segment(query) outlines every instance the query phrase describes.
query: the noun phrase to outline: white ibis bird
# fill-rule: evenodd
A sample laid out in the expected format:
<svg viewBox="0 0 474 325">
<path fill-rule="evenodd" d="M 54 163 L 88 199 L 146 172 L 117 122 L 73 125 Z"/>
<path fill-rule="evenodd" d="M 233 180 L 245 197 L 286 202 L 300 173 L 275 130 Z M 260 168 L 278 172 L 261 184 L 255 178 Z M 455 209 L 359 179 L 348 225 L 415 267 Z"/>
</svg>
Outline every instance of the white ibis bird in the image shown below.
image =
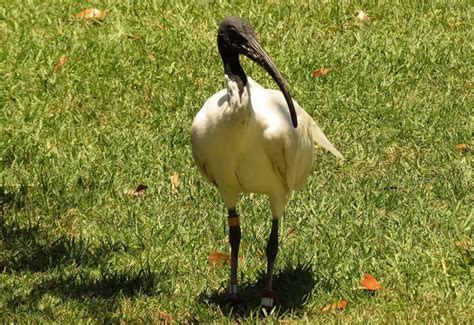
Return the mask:
<svg viewBox="0 0 474 325">
<path fill-rule="evenodd" d="M 286 83 L 274 64 L 258 42 L 252 27 L 239 17 L 227 17 L 220 24 L 217 40 L 219 52 L 223 62 L 227 88 L 217 92 L 209 98 L 194 119 L 191 132 L 193 155 L 199 171 L 219 190 L 228 211 L 229 239 L 231 250 L 231 268 L 228 295 L 230 300 L 238 299 L 237 272 L 241 232 L 236 206 L 240 193 L 261 193 L 269 196 L 272 216 L 272 226 L 267 245 L 267 273 L 264 290 L 262 294 L 262 306 L 272 307 L 274 295 L 272 288 L 273 267 L 278 251 L 278 224 L 293 190 L 300 188 L 304 185 L 312 169 L 314 145 L 318 144 L 328 150 L 337 157 L 342 158 L 340 152 L 334 147 L 314 121 L 291 97 Z M 279 87 L 280 91 L 264 88 L 246 76 L 239 60 L 239 55 L 244 55 L 265 69 L 270 75 Z"/>
</svg>

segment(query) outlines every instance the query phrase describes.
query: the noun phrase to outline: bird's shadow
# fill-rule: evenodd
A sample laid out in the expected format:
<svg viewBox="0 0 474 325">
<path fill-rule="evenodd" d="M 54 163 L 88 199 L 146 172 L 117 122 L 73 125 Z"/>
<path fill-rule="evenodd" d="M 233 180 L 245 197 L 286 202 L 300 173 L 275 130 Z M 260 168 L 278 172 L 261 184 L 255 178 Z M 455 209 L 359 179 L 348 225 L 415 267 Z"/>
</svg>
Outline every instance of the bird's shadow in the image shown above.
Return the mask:
<svg viewBox="0 0 474 325">
<path fill-rule="evenodd" d="M 133 255 L 137 250 L 126 243 L 105 237 L 97 241 L 90 241 L 80 235 L 52 234 L 47 227 L 43 227 L 39 221 L 34 221 L 21 223 L 13 218 L 8 218 L 5 213 L 11 208 L 20 209 L 25 207 L 26 189 L 16 193 L 8 192 L 0 186 L 0 258 L 0 273 L 5 276 L 24 276 L 35 279 L 30 283 L 25 283 L 18 289 L 12 281 L 2 287 L 4 301 L 0 301 L 1 308 L 9 313 L 16 313 L 23 310 L 35 310 L 43 299 L 54 296 L 66 303 L 77 301 L 86 314 L 108 323 L 113 321 L 117 309 L 123 297 L 152 296 L 161 294 L 170 295 L 174 289 L 170 283 L 170 273 L 164 266 L 158 270 L 145 262 L 136 267 L 112 268 L 109 262 L 121 254 Z M 52 309 L 46 308 L 41 312 L 48 317 L 55 318 Z"/>
<path fill-rule="evenodd" d="M 282 270 L 275 273 L 273 281 L 273 288 L 276 293 L 276 297 L 274 303 L 274 315 L 283 315 L 288 313 L 297 314 L 302 311 L 305 304 L 310 298 L 315 290 L 331 291 L 330 283 L 323 283 L 315 279 L 311 264 L 300 264 L 294 267 L 289 266 Z M 241 301 L 239 304 L 229 304 L 226 299 L 227 295 L 225 290 L 219 290 L 209 293 L 202 293 L 198 298 L 198 302 L 219 307 L 223 313 L 235 319 L 243 319 L 261 313 L 260 306 L 261 292 L 264 288 L 265 274 L 261 273 L 257 278 L 256 282 L 244 282 L 239 287 L 239 293 Z"/>
</svg>

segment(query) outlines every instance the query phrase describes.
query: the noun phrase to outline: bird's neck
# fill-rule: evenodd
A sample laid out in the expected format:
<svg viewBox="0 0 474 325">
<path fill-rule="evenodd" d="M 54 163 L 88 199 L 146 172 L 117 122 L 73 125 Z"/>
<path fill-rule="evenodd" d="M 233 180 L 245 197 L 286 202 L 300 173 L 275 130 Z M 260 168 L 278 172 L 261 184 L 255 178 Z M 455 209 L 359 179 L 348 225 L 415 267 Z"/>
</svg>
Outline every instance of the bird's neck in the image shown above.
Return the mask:
<svg viewBox="0 0 474 325">
<path fill-rule="evenodd" d="M 230 120 L 240 120 L 239 125 L 246 125 L 249 118 L 250 118 L 252 110 L 250 96 L 250 91 L 247 77 L 239 61 L 239 54 L 219 45 L 219 51 L 223 62 L 226 80 L 227 81 L 228 107 L 225 113 Z"/>
<path fill-rule="evenodd" d="M 227 113 L 232 115 L 239 116 L 238 118 L 250 117 L 252 108 L 251 103 L 250 95 L 250 91 L 248 83 L 244 86 L 240 84 L 241 79 L 236 79 L 226 74 L 227 86 L 228 104 L 228 109 L 229 109 Z"/>
<path fill-rule="evenodd" d="M 225 73 L 231 81 L 235 82 L 238 87 L 239 91 L 239 95 L 242 96 L 245 89 L 248 83 L 247 77 L 240 63 L 239 55 L 235 53 L 230 53 L 232 54 L 222 55 L 223 65 L 224 63 L 224 69 Z"/>
</svg>

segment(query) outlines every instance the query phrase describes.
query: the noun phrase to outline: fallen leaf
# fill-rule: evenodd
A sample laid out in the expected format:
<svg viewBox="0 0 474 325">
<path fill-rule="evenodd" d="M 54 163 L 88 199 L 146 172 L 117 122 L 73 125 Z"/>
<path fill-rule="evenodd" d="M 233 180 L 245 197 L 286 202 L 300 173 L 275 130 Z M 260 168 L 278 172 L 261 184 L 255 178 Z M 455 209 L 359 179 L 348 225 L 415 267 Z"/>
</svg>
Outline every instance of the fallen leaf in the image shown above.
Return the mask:
<svg viewBox="0 0 474 325">
<path fill-rule="evenodd" d="M 399 153 L 397 152 L 397 148 L 392 146 L 393 147 L 391 147 L 384 149 L 384 153 L 385 157 L 386 160 L 391 163 L 395 163 L 398 159 L 399 157 Z"/>
<path fill-rule="evenodd" d="M 337 304 L 337 308 L 338 310 L 342 310 L 346 308 L 347 308 L 348 304 L 348 301 L 344 299 L 340 301 Z"/>
<path fill-rule="evenodd" d="M 127 37 L 132 40 L 140 40 L 141 38 L 141 36 L 132 34 L 127 34 Z"/>
<path fill-rule="evenodd" d="M 76 17 L 76 18 L 88 20 L 92 20 L 103 21 L 106 17 L 107 16 L 107 12 L 106 11 L 102 11 L 96 8 L 89 8 L 83 10 L 74 16 Z"/>
<path fill-rule="evenodd" d="M 225 263 L 227 263 L 230 259 L 229 255 L 224 254 L 219 252 L 213 252 L 208 255 L 208 261 L 211 265 L 215 267 L 217 266 L 221 266 Z"/>
<path fill-rule="evenodd" d="M 48 140 L 46 145 L 46 149 L 48 152 L 52 150 L 53 148 L 53 144 Z"/>
<path fill-rule="evenodd" d="M 356 13 L 358 13 L 356 17 L 357 20 L 362 22 L 366 22 L 370 21 L 371 18 L 364 12 L 364 11 L 360 10 Z"/>
<path fill-rule="evenodd" d="M 256 255 L 257 259 L 262 260 L 264 257 L 264 255 L 262 251 L 258 249 L 257 250 L 255 253 L 255 257 Z"/>
<path fill-rule="evenodd" d="M 165 325 L 172 324 L 173 322 L 171 314 L 164 312 L 159 312 L 158 316 L 161 324 Z"/>
<path fill-rule="evenodd" d="M 463 153 L 465 153 L 469 151 L 470 150 L 470 146 L 464 143 L 461 143 L 456 145 L 456 149 Z"/>
<path fill-rule="evenodd" d="M 125 191 L 125 194 L 129 195 L 132 199 L 136 199 L 144 196 L 145 194 L 145 192 L 148 187 L 148 186 L 143 184 L 139 184 L 136 188 L 132 188 L 128 190 Z"/>
<path fill-rule="evenodd" d="M 151 62 L 155 62 L 155 57 L 153 53 L 148 53 L 148 60 Z"/>
<path fill-rule="evenodd" d="M 467 239 L 463 239 L 465 240 L 461 240 L 457 241 L 454 243 L 455 247 L 461 250 L 468 251 L 470 249 L 471 245 L 471 241 Z"/>
<path fill-rule="evenodd" d="M 173 194 L 177 194 L 178 192 L 178 188 L 180 183 L 179 181 L 179 177 L 178 175 L 174 170 L 170 177 L 171 185 L 171 190 Z"/>
<path fill-rule="evenodd" d="M 321 307 L 321 312 L 327 312 L 335 309 L 336 308 L 336 304 L 334 303 L 330 304 L 328 304 L 322 308 Z"/>
<path fill-rule="evenodd" d="M 68 57 L 67 59 L 66 55 L 62 55 L 56 64 L 55 64 L 53 72 L 56 73 L 60 71 L 64 65 L 68 62 Z"/>
<path fill-rule="evenodd" d="M 366 289 L 369 290 L 373 291 L 377 291 L 382 289 L 382 287 L 378 281 L 371 275 L 367 273 L 365 273 L 363 278 L 360 281 L 360 285 Z"/>
<path fill-rule="evenodd" d="M 314 77 L 321 77 L 327 75 L 331 70 L 331 68 L 323 67 L 319 68 L 321 69 L 315 70 L 312 72 L 312 76 Z"/>
<path fill-rule="evenodd" d="M 148 102 L 151 100 L 152 96 L 152 91 L 153 89 L 151 84 L 148 84 L 146 87 L 146 93 L 144 97 L 144 99 L 147 103 Z"/>
<path fill-rule="evenodd" d="M 289 237 L 293 235 L 294 235 L 295 231 L 295 229 L 293 228 L 289 228 L 287 232 L 287 236 Z"/>
<path fill-rule="evenodd" d="M 321 309 L 321 312 L 325 312 L 337 310 L 344 310 L 348 305 L 348 301 L 346 300 L 342 300 L 336 303 L 328 304 Z"/>
</svg>

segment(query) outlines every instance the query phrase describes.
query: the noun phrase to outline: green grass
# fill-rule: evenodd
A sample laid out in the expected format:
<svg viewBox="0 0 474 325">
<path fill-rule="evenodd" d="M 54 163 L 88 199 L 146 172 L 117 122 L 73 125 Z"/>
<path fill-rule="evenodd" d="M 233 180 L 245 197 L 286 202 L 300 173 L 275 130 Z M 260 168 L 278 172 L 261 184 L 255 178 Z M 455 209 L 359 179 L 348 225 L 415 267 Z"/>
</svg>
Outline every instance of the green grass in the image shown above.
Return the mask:
<svg viewBox="0 0 474 325">
<path fill-rule="evenodd" d="M 473 320 L 472 151 L 461 152 L 454 147 L 461 142 L 473 146 L 472 89 L 472 8 L 468 1 L 362 1 L 357 4 L 337 1 L 240 1 L 234 5 L 225 2 L 125 1 L 4 1 L 0 8 L 0 178 L 2 210 L 0 248 L 0 315 L 2 322 L 53 321 L 156 321 L 168 312 L 176 322 L 253 322 L 258 320 L 258 298 L 265 261 L 265 245 L 271 224 L 267 198 L 255 195 L 241 197 L 244 260 L 239 274 L 248 308 L 241 314 L 231 314 L 221 303 L 228 276 L 228 267 L 210 268 L 206 255 L 215 250 L 226 252 L 226 213 L 217 191 L 199 175 L 192 160 L 189 131 L 192 119 L 207 97 L 224 86 L 223 71 L 215 43 L 217 27 L 224 15 L 239 14 L 251 22 L 288 82 L 295 98 L 317 121 L 348 160 L 342 165 L 321 149 L 317 152 L 314 172 L 306 186 L 292 197 L 280 233 L 281 248 L 277 263 L 278 309 L 269 319 L 311 322 L 469 322 Z M 93 5 L 110 13 L 103 23 L 89 23 L 70 19 L 74 14 Z M 373 294 L 356 289 L 364 271 L 374 275 L 386 289 Z M 267 87 L 276 87 L 263 71 L 247 60 L 243 63 L 248 74 Z M 149 186 L 146 197 L 132 201 L 123 191 L 142 183 Z M 350 306 L 342 312 L 321 313 L 324 304 L 347 298 Z M 169 176 L 175 170 L 181 179 L 178 194 L 172 194 Z M 313 78 L 310 72 L 323 66 L 333 69 L 325 78 Z M 369 23 L 356 23 L 355 16 L 360 8 L 373 17 Z M 57 74 L 52 71 L 62 54 L 70 59 Z"/>
</svg>

